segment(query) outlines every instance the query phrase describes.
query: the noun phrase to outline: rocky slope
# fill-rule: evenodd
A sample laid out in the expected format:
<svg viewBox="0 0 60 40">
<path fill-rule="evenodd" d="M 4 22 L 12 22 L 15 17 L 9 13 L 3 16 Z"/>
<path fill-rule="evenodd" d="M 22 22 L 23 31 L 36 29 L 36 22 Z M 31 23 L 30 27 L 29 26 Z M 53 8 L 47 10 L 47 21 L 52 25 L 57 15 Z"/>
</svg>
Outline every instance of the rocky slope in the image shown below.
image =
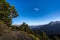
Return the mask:
<svg viewBox="0 0 60 40">
<path fill-rule="evenodd" d="M 22 33 L 24 32 L 18 31 L 12 31 L 9 33 L 7 33 L 1 36 L 0 35 L 0 40 L 32 40 L 30 37 L 25 34 Z"/>
</svg>

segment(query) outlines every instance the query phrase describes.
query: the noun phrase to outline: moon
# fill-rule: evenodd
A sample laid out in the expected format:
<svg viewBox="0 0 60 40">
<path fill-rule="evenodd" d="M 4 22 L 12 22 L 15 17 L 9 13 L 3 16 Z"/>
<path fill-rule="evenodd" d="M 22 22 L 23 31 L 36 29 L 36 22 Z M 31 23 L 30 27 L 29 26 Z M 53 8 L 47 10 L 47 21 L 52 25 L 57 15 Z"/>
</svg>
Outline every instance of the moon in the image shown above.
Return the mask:
<svg viewBox="0 0 60 40">
<path fill-rule="evenodd" d="M 34 8 L 35 11 L 39 11 L 39 8 Z"/>
</svg>

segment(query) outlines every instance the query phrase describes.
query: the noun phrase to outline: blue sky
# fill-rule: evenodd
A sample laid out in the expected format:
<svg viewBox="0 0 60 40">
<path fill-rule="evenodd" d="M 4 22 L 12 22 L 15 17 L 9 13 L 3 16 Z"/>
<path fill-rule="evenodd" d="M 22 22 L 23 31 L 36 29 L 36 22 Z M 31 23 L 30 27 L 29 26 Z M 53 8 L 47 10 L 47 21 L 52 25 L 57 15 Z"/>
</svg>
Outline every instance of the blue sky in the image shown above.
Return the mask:
<svg viewBox="0 0 60 40">
<path fill-rule="evenodd" d="M 14 5 L 19 15 L 18 17 L 13 19 L 12 21 L 13 23 L 11 24 L 23 24 L 21 23 L 25 22 L 30 25 L 40 25 L 49 23 L 51 21 L 60 21 L 60 0 L 8 0 L 6 1 L 10 3 L 10 5 Z"/>
</svg>

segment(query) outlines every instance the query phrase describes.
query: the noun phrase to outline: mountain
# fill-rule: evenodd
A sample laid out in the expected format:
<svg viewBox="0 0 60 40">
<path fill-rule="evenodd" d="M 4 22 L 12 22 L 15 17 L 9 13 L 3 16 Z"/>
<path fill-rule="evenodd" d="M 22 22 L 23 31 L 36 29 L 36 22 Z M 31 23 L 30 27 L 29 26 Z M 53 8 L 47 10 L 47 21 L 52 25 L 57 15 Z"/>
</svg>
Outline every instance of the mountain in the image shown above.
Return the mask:
<svg viewBox="0 0 60 40">
<path fill-rule="evenodd" d="M 37 27 L 37 26 L 34 28 L 32 30 L 38 33 L 40 33 L 42 31 L 46 32 L 48 35 L 56 34 L 60 34 L 60 21 L 54 21 L 56 22 L 51 21 L 51 22 L 45 25 L 44 25 Z"/>
<path fill-rule="evenodd" d="M 31 29 L 36 28 L 40 28 L 41 25 L 36 25 L 38 26 L 30 26 Z"/>
</svg>

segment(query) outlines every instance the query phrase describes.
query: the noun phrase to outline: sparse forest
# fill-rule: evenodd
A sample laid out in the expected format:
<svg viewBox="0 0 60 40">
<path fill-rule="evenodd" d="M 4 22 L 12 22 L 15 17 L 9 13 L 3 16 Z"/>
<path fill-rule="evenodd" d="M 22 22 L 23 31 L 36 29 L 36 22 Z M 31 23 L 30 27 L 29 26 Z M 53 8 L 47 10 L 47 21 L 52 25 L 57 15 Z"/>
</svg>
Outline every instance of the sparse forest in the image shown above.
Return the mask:
<svg viewBox="0 0 60 40">
<path fill-rule="evenodd" d="M 7 1 L 6 3 L 6 0 L 0 0 L 0 40 L 60 40 L 60 36 L 59 35 L 55 35 L 51 36 L 53 35 L 49 36 L 44 32 L 42 31 L 35 31 L 31 30 L 28 24 L 24 23 L 22 23 L 19 27 L 12 25 L 12 19 L 18 17 L 18 15 L 17 11 L 16 11 L 14 6 L 12 5 L 11 7 L 10 5 Z"/>
</svg>

